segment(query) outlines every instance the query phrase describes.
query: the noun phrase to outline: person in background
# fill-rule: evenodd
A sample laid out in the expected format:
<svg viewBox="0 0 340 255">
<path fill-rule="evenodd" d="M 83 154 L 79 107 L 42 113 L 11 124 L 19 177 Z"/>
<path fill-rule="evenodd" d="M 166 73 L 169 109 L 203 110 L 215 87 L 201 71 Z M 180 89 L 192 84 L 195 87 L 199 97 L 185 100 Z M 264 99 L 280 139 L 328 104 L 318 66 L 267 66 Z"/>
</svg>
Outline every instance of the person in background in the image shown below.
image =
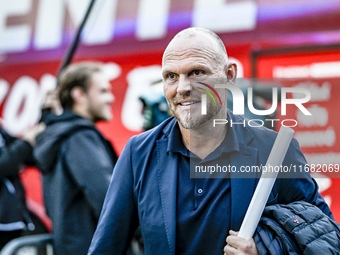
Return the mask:
<svg viewBox="0 0 340 255">
<path fill-rule="evenodd" d="M 55 88 L 55 89 L 47 91 L 45 97 L 44 101 L 42 106 L 40 119 L 39 122 L 44 122 L 44 123 L 48 122 L 50 117 L 56 115 L 61 115 L 63 111 L 62 107 L 60 103 L 59 96 L 58 88 Z"/>
<path fill-rule="evenodd" d="M 45 126 L 44 124 L 38 124 L 26 131 L 21 139 L 9 135 L 4 129 L 0 127 L 0 251 L 6 243 L 13 239 L 21 236 L 24 230 L 33 231 L 35 227 L 31 221 L 25 200 L 25 192 L 20 179 L 19 174 L 24 165 L 32 166 L 36 163 L 32 153 L 35 142 L 36 136 L 44 130 Z"/>
<path fill-rule="evenodd" d="M 163 93 L 163 85 L 162 80 L 159 80 L 153 83 L 152 83 L 148 90 L 145 91 L 139 98 L 143 105 L 143 111 L 142 109 L 143 117 L 143 130 L 146 131 L 153 128 L 158 125 L 170 116 L 170 111 Z"/>
<path fill-rule="evenodd" d="M 68 66 L 59 76 L 57 88 L 61 105 L 64 111 L 61 115 L 50 114 L 45 120 L 47 126 L 45 131 L 37 137 L 37 143 L 34 153 L 38 163 L 38 168 L 42 171 L 43 179 L 44 201 L 47 213 L 52 221 L 55 254 L 60 255 L 75 254 L 79 255 L 86 254 L 98 221 L 102 206 L 112 175 L 113 168 L 117 160 L 117 156 L 111 144 L 94 125 L 100 121 L 108 121 L 112 118 L 111 105 L 114 101 L 114 96 L 111 91 L 111 86 L 109 80 L 103 70 L 103 64 L 94 62 L 81 62 Z"/>
<path fill-rule="evenodd" d="M 243 123 L 244 118 L 231 112 L 226 106 L 227 91 L 223 89 L 217 90 L 222 102 L 215 103 L 211 98 L 207 97 L 205 115 L 201 111 L 203 102 L 201 97 L 216 84 L 235 84 L 237 66 L 230 62 L 223 42 L 214 32 L 203 28 L 189 28 L 178 33 L 171 41 L 164 52 L 162 63 L 163 86 L 165 97 L 174 116 L 169 118 L 153 129 L 133 137 L 127 143 L 115 167 L 113 177 L 106 197 L 98 226 L 93 238 L 88 254 L 92 255 L 107 254 L 125 254 L 134 231 L 140 225 L 144 244 L 145 254 L 188 254 L 259 254 L 254 239 L 242 239 L 237 234 L 261 174 L 260 172 L 237 172 L 246 166 L 262 166 L 266 163 L 277 133 L 264 127 L 256 127 L 248 125 L 213 125 L 214 119 L 220 119 L 235 123 Z M 289 204 L 296 201 L 304 201 L 322 210 L 325 215 L 332 217 L 331 211 L 318 191 L 318 186 L 307 171 L 295 175 L 291 178 L 278 178 L 269 197 L 268 204 Z M 283 165 L 306 166 L 306 162 L 297 141 L 293 139 L 286 155 Z M 214 173 L 196 171 L 197 167 L 204 169 L 217 165 L 224 167 L 232 166 L 237 171 Z"/>
</svg>

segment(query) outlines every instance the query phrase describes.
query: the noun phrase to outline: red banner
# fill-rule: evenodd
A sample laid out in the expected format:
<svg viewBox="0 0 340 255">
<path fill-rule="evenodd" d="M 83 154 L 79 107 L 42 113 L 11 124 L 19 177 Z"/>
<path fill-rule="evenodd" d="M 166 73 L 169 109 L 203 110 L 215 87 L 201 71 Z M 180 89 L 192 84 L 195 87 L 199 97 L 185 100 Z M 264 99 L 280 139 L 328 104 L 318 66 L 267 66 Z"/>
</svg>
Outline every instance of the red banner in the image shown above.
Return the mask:
<svg viewBox="0 0 340 255">
<path fill-rule="evenodd" d="M 316 178 L 322 194 L 333 211 L 335 217 L 339 222 L 340 216 L 340 204 L 336 202 L 340 200 L 340 144 L 338 140 L 340 136 L 340 121 L 337 114 L 340 107 L 340 102 L 337 97 L 340 93 L 340 52 L 336 51 L 329 52 L 316 51 L 303 53 L 289 54 L 290 53 L 282 54 L 278 50 L 277 53 L 261 55 L 257 60 L 258 78 L 277 78 L 277 83 L 285 87 L 302 89 L 309 92 L 311 97 L 307 102 L 301 105 L 312 115 L 307 115 L 299 108 L 294 104 L 287 104 L 287 110 L 286 114 L 279 117 L 281 122 L 295 129 L 294 137 L 298 140 L 301 148 L 310 166 L 312 176 Z M 287 98 L 302 98 L 306 95 L 302 93 L 290 93 Z"/>
</svg>

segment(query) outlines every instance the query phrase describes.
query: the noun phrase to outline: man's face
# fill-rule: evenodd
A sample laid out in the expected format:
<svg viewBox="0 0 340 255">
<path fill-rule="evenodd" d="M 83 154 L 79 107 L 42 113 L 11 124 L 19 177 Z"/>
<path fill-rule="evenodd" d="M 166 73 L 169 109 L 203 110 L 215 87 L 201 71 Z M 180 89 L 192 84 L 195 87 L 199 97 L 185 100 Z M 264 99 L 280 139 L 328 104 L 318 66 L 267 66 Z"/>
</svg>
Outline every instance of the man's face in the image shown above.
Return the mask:
<svg viewBox="0 0 340 255">
<path fill-rule="evenodd" d="M 215 106 L 213 100 L 209 97 L 207 101 L 207 115 L 201 115 L 201 94 L 206 93 L 196 87 L 201 82 L 211 86 L 214 86 L 208 78 L 225 78 L 224 69 L 225 65 L 221 59 L 217 57 L 217 46 L 212 42 L 210 37 L 198 35 L 193 38 L 184 38 L 176 39 L 170 43 L 164 54 L 163 59 L 162 72 L 164 83 L 164 92 L 170 109 L 179 122 L 181 126 L 187 129 L 195 129 L 200 125 L 213 118 L 221 109 L 220 103 Z"/>
<path fill-rule="evenodd" d="M 112 119 L 111 105 L 114 101 L 114 96 L 111 91 L 111 85 L 108 79 L 104 73 L 100 72 L 97 72 L 92 75 L 89 88 L 86 94 L 87 96 L 87 113 L 94 123 L 95 122 L 102 120 L 108 121 Z"/>
</svg>

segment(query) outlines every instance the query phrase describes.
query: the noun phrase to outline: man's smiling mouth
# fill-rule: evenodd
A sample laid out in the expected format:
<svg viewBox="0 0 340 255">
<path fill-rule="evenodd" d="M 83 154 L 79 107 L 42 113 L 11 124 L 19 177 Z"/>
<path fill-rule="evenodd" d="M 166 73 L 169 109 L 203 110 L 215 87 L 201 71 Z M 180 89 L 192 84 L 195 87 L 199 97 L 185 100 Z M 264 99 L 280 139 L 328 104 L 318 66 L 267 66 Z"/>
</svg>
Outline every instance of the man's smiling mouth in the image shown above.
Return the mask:
<svg viewBox="0 0 340 255">
<path fill-rule="evenodd" d="M 199 103 L 201 101 L 187 101 L 189 102 L 186 102 L 178 103 L 183 106 L 189 106 L 190 105 Z"/>
</svg>

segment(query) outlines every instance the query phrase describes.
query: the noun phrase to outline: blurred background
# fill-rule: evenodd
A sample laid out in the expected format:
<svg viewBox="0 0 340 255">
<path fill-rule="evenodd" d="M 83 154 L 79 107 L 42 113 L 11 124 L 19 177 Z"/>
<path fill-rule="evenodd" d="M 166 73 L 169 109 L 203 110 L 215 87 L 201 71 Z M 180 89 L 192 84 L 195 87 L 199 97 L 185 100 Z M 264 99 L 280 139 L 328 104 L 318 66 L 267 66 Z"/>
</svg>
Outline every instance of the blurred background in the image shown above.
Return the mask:
<svg viewBox="0 0 340 255">
<path fill-rule="evenodd" d="M 306 118 L 295 106 L 287 106 L 287 115 L 282 117 L 279 110 L 274 117 L 278 119 L 293 119 L 298 123 L 295 134 L 309 164 L 320 164 L 319 173 L 313 174 L 317 179 L 322 194 L 333 211 L 336 220 L 340 222 L 340 179 L 336 178 L 340 173 L 333 174 L 326 173 L 322 170 L 333 166 L 339 170 L 340 158 L 340 121 L 336 112 L 340 109 L 340 102 L 337 97 L 340 93 L 340 0 L 311 1 L 307 0 L 122 0 L 97 0 L 82 34 L 73 62 L 84 60 L 97 60 L 106 63 L 106 69 L 112 80 L 112 90 L 116 99 L 113 108 L 114 119 L 110 122 L 98 125 L 120 154 L 130 136 L 143 132 L 145 103 L 156 103 L 156 109 L 165 112 L 163 98 L 149 98 L 145 91 L 152 91 L 151 87 L 161 79 L 161 60 L 164 49 L 175 34 L 185 28 L 193 26 L 205 27 L 217 33 L 225 43 L 230 58 L 237 63 L 239 72 L 238 78 L 245 78 L 251 86 L 276 83 L 282 86 L 296 86 L 306 88 L 311 92 L 312 98 L 305 106 L 313 115 Z M 91 0 L 0 0 L 0 113 L 2 125 L 13 135 L 18 135 L 39 120 L 41 106 L 47 91 L 52 90 L 56 85 L 56 75 L 68 48 L 72 42 L 89 4 Z M 29 207 L 48 225 L 48 219 L 44 215 L 39 172 L 30 167 L 21 174 L 27 193 Z M 271 104 L 266 99 L 258 97 L 257 101 L 263 106 Z M 158 88 L 154 95 L 160 94 Z"/>
</svg>

